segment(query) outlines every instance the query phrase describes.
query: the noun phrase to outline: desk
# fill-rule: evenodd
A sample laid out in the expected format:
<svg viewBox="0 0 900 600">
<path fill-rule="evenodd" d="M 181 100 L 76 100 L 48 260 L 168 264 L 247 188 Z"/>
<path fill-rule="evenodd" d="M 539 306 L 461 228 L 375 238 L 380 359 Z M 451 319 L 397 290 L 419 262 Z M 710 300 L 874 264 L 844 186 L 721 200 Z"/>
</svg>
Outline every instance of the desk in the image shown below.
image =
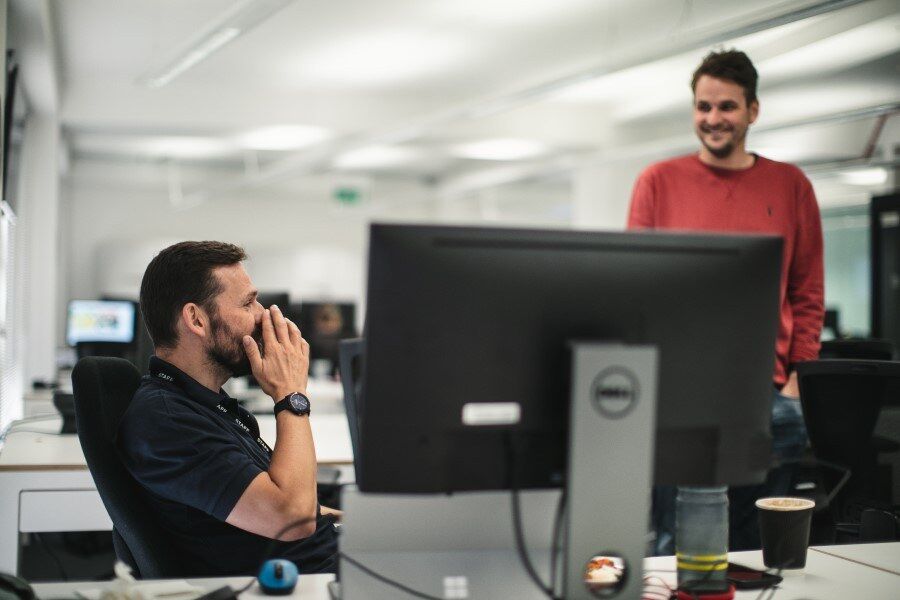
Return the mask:
<svg viewBox="0 0 900 600">
<path fill-rule="evenodd" d="M 4 445 L 0 450 L 0 572 L 18 573 L 19 534 L 30 532 L 86 531 L 110 530 L 112 526 L 87 467 L 77 435 L 58 435 L 60 424 L 59 416 L 42 420 L 13 423 Z M 318 464 L 325 466 L 347 467 L 352 464 L 353 458 L 346 416 L 340 411 L 313 410 L 310 421 L 316 445 Z M 274 448 L 276 427 L 274 415 L 257 415 L 262 437 Z"/>
<path fill-rule="evenodd" d="M 817 600 L 845 600 L 849 598 L 863 598 L 867 600 L 895 600 L 900 594 L 900 576 L 841 557 L 838 553 L 868 557 L 900 573 L 900 543 L 851 546 L 835 546 L 811 548 L 805 570 L 783 572 L 784 578 L 776 597 L 782 600 L 795 600 L 799 598 L 811 598 Z M 334 578 L 330 575 L 309 575 L 301 578 L 291 597 L 306 600 L 329 600 L 326 584 Z M 48 583 L 33 585 L 40 598 L 73 598 L 75 589 L 100 588 L 109 583 L 84 582 L 80 583 Z M 653 557 L 644 560 L 645 574 L 659 576 L 672 585 L 675 581 L 675 557 Z M 189 579 L 192 584 L 211 590 L 226 584 L 238 589 L 248 582 L 249 578 Z M 757 551 L 729 553 L 730 560 L 755 568 L 763 568 L 761 553 Z M 736 594 L 737 600 L 752 600 L 759 597 L 759 591 L 743 591 Z M 263 597 L 256 586 L 242 595 L 243 599 Z M 408 597 L 398 592 L 398 599 Z"/>
<path fill-rule="evenodd" d="M 900 576 L 900 543 L 890 542 L 886 543 L 876 543 L 845 545 L 814 547 L 812 550 L 853 561 L 873 568 L 883 570 Z"/>
<path fill-rule="evenodd" d="M 900 542 L 885 544 L 813 547 L 809 549 L 806 569 L 783 571 L 783 581 L 775 597 L 782 600 L 795 600 L 799 598 L 807 598 L 817 600 L 845 600 L 849 598 L 861 598 L 867 600 L 896 600 L 900 595 L 900 575 L 853 561 L 840 555 L 863 555 L 883 565 L 889 570 L 900 573 Z M 673 586 L 676 580 L 674 557 L 655 557 L 645 559 L 645 574 L 660 576 Z M 764 569 L 761 551 L 729 552 L 729 560 L 753 568 Z M 736 599 L 758 599 L 759 591 L 737 592 Z M 661 572 L 651 572 L 660 568 Z"/>
<path fill-rule="evenodd" d="M 77 582 L 75 583 L 48 583 L 34 584 L 33 587 L 38 598 L 45 599 L 79 598 L 75 594 L 75 590 L 94 589 L 104 589 L 110 587 L 110 582 Z M 332 600 L 327 590 L 327 584 L 334 580 L 334 575 L 326 574 L 301 576 L 291 596 L 281 596 L 280 598 L 300 598 L 304 600 Z M 227 578 L 197 579 L 186 580 L 191 584 L 209 591 L 228 585 L 235 589 L 243 588 L 251 579 L 247 577 L 229 577 Z M 240 595 L 242 600 L 253 598 L 265 599 L 279 598 L 275 596 L 267 596 L 255 585 Z"/>
</svg>

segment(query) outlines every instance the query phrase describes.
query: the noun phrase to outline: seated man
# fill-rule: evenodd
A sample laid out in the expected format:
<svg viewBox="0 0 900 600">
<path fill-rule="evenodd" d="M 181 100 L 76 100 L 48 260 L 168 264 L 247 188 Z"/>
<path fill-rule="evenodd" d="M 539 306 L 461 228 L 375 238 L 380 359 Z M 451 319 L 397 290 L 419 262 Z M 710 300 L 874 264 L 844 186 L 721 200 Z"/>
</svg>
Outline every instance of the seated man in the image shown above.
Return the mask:
<svg viewBox="0 0 900 600">
<path fill-rule="evenodd" d="M 190 576 L 255 574 L 264 558 L 281 557 L 294 561 L 302 573 L 333 572 L 336 566 L 337 536 L 333 523 L 339 512 L 318 506 L 315 451 L 309 420 L 309 401 L 305 398 L 310 350 L 296 325 L 284 317 L 277 305 L 265 310 L 256 300 L 257 292 L 241 263 L 247 257 L 240 247 L 220 242 L 183 242 L 164 249 L 148 265 L 141 284 L 140 302 L 146 324 L 154 344 L 155 355 L 150 358 L 150 375 L 144 378 L 119 426 L 116 444 L 127 470 L 147 492 L 146 499 L 160 527 L 178 550 Z M 220 388 L 229 378 L 252 372 L 266 394 L 274 400 L 278 437 L 273 451 L 260 436 L 256 419 Z M 270 556 L 264 556 L 274 538 L 280 539 Z"/>
</svg>

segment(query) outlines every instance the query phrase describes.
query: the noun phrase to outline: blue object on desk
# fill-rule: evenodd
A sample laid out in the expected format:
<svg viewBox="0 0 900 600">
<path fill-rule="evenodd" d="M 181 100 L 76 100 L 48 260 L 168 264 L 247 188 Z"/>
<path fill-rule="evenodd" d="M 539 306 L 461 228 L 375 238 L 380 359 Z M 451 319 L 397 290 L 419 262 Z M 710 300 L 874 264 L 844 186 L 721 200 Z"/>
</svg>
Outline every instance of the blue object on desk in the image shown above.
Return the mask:
<svg viewBox="0 0 900 600">
<path fill-rule="evenodd" d="M 286 595 L 291 593 L 296 585 L 298 577 L 298 569 L 294 563 L 285 559 L 272 559 L 265 562 L 259 571 L 258 578 L 259 584 L 264 593 L 272 595 Z"/>
</svg>

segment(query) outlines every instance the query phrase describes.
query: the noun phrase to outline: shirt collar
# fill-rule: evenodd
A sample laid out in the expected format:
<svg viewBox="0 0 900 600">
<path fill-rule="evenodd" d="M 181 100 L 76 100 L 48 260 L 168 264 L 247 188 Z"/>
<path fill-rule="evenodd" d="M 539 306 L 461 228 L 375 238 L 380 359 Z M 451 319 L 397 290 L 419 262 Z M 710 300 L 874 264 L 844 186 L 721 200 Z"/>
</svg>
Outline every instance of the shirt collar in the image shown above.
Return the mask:
<svg viewBox="0 0 900 600">
<path fill-rule="evenodd" d="M 209 389 L 170 363 L 156 356 L 151 356 L 149 363 L 149 374 L 151 378 L 176 386 L 190 398 L 215 407 L 221 403 L 226 405 L 237 402 L 232 399 L 222 389 L 217 393 Z"/>
</svg>

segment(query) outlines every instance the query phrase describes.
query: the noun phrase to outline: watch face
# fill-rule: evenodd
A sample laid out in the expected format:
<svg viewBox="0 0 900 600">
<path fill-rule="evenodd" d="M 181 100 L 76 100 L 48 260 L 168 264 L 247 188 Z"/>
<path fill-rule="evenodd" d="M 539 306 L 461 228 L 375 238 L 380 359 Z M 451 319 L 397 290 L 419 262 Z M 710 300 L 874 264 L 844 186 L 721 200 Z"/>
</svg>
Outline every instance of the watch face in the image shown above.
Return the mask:
<svg viewBox="0 0 900 600">
<path fill-rule="evenodd" d="M 309 403 L 307 399 L 303 396 L 299 394 L 292 394 L 289 399 L 291 406 L 296 413 L 303 413 L 309 411 Z"/>
</svg>

